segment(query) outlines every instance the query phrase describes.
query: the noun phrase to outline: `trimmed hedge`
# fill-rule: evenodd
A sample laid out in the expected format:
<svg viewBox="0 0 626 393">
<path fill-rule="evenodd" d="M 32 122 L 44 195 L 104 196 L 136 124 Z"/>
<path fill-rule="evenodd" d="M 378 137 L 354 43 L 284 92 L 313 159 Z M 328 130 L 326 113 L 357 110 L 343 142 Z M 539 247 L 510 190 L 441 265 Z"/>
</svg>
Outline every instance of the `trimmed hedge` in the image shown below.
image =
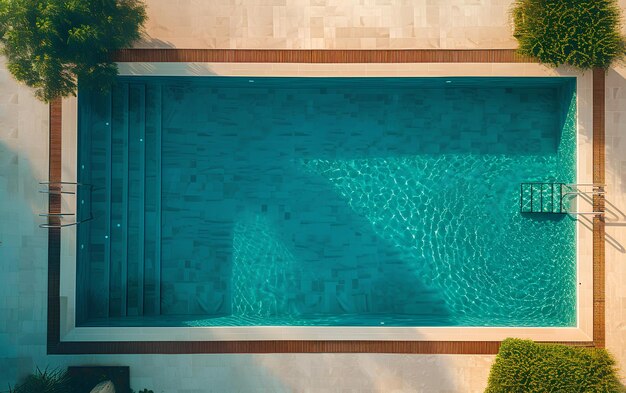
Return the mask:
<svg viewBox="0 0 626 393">
<path fill-rule="evenodd" d="M 619 381 L 616 373 L 615 362 L 609 353 L 602 349 L 575 347 L 553 344 L 537 344 L 532 341 L 509 338 L 503 341 L 490 373 L 488 386 L 485 393 L 543 392 L 582 393 L 600 392 L 605 393 L 626 391 Z"/>
<path fill-rule="evenodd" d="M 626 44 L 620 30 L 620 21 L 621 15 L 619 6 L 615 0 L 515 0 L 512 11 L 515 37 L 519 43 L 518 53 L 535 58 L 542 63 L 556 66 L 567 64 L 582 69 L 589 69 L 597 67 L 608 69 L 613 62 L 623 56 L 626 50 Z"/>
</svg>

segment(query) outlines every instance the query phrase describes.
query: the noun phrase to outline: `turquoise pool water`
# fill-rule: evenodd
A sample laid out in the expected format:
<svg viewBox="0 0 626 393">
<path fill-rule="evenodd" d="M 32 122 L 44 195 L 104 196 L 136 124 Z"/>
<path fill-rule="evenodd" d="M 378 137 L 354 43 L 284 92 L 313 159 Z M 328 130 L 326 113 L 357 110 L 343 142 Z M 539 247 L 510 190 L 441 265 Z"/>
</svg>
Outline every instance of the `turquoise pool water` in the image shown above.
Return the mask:
<svg viewBox="0 0 626 393">
<path fill-rule="evenodd" d="M 567 78 L 324 78 L 122 77 L 109 95 L 79 90 L 79 181 L 96 186 L 92 194 L 82 193 L 81 214 L 93 214 L 94 220 L 78 227 L 77 318 L 79 325 L 118 326 L 243 326 L 247 325 L 396 326 L 574 326 L 576 322 L 575 220 L 563 215 L 522 215 L 519 210 L 520 182 L 575 182 L 575 79 Z"/>
</svg>

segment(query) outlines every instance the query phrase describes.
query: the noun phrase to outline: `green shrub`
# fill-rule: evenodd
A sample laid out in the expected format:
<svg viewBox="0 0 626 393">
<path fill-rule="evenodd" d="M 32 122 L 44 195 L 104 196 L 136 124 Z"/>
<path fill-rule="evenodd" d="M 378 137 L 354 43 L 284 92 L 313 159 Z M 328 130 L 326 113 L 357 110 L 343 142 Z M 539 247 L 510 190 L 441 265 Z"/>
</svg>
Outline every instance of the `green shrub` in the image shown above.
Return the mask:
<svg viewBox="0 0 626 393">
<path fill-rule="evenodd" d="M 567 64 L 584 70 L 598 67 L 607 69 L 616 60 L 624 55 L 626 47 L 624 38 L 620 31 L 620 9 L 615 0 L 516 0 L 513 6 L 514 35 L 518 41 L 520 54 L 538 59 L 542 63 L 556 66 Z"/>
<path fill-rule="evenodd" d="M 538 344 L 528 340 L 513 339 L 509 338 L 503 342 L 490 373 L 488 386 L 485 393 L 546 392 L 556 392 L 569 393 L 580 392 L 588 393 L 597 392 L 608 393 L 625 391 L 616 376 L 615 362 L 608 352 L 602 349 L 575 347 L 553 344 Z"/>
<path fill-rule="evenodd" d="M 7 67 L 16 79 L 35 89 L 37 97 L 47 102 L 59 97 L 75 94 L 78 80 L 87 87 L 102 90 L 108 89 L 117 74 L 117 66 L 110 61 L 112 51 L 130 46 L 132 42 L 140 37 L 140 30 L 146 18 L 144 6 L 139 0 L 0 0 L 0 41 L 2 52 L 7 58 Z"/>
<path fill-rule="evenodd" d="M 17 385 L 13 388 L 10 389 L 10 393 L 67 393 L 71 391 L 71 381 L 66 371 L 64 370 L 55 370 L 51 371 L 47 370 L 42 371 L 38 369 L 35 373 L 27 376 Z"/>
</svg>

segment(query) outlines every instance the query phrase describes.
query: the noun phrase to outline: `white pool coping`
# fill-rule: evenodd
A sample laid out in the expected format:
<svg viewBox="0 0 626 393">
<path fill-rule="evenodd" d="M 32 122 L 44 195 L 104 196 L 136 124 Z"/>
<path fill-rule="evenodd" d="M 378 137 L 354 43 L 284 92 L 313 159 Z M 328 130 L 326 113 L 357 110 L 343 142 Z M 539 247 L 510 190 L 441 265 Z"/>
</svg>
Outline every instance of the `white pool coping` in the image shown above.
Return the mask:
<svg viewBox="0 0 626 393">
<path fill-rule="evenodd" d="M 297 327 L 293 326 L 267 327 L 252 326 L 238 327 L 75 327 L 76 275 L 76 227 L 62 228 L 60 289 L 61 305 L 60 331 L 61 341 L 210 341 L 285 340 L 367 340 L 402 341 L 498 341 L 508 337 L 528 338 L 538 341 L 559 341 L 586 342 L 593 341 L 593 271 L 592 248 L 593 235 L 588 223 L 579 219 L 576 226 L 577 280 L 577 326 L 565 328 L 493 327 Z M 556 70 L 535 64 L 430 63 L 410 64 L 303 64 L 277 63 L 119 63 L 120 75 L 189 76 L 289 76 L 312 77 L 348 76 L 355 77 L 421 77 L 486 76 L 509 77 L 531 76 L 576 77 L 577 92 L 577 183 L 592 183 L 592 72 L 582 74 L 563 69 Z M 77 156 L 77 98 L 63 99 L 62 180 L 76 182 Z M 63 211 L 75 211 L 76 201 L 73 195 L 63 195 L 62 206 Z M 590 206 L 579 206 L 579 210 L 590 211 Z"/>
</svg>

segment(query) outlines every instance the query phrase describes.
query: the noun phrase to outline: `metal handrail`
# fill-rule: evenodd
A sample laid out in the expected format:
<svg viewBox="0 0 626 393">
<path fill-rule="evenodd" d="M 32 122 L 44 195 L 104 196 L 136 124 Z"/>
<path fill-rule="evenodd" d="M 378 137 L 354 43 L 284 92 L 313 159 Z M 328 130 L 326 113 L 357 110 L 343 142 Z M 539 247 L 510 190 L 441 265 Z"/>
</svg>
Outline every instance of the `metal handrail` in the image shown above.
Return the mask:
<svg viewBox="0 0 626 393">
<path fill-rule="evenodd" d="M 591 186 L 600 187 L 604 187 L 607 185 L 604 183 L 565 183 L 566 186 Z"/>
<path fill-rule="evenodd" d="M 590 195 L 588 194 L 595 195 L 605 195 L 606 193 L 606 191 L 583 191 L 578 190 L 574 191 L 570 191 L 562 193 L 562 196 L 571 195 Z"/>
<path fill-rule="evenodd" d="M 566 184 L 564 185 L 573 191 L 562 192 L 562 200 L 566 198 L 570 199 L 570 200 L 579 196 L 588 198 L 592 196 L 603 196 L 606 194 L 605 185 L 604 183 L 578 183 L 574 184 Z M 596 211 L 586 212 L 574 211 L 572 212 L 568 211 L 567 214 L 570 215 L 602 215 L 606 212 L 602 211 Z M 593 187 L 593 189 L 589 191 L 579 189 L 579 187 Z"/>
<path fill-rule="evenodd" d="M 39 194 L 40 193 L 55 195 L 59 195 L 64 194 L 75 195 L 76 193 L 71 191 L 53 190 L 39 190 Z"/>
<path fill-rule="evenodd" d="M 39 216 L 48 218 L 48 222 L 44 224 L 39 224 L 39 228 L 61 228 L 74 226 L 93 220 L 93 213 L 90 207 L 89 217 L 83 220 L 67 223 L 61 223 L 60 219 L 67 216 L 76 216 L 78 213 L 51 213 L 53 212 L 40 213 Z M 54 181 L 44 181 L 38 183 L 41 185 L 48 186 L 48 189 L 38 191 L 41 193 L 52 195 L 76 195 L 78 191 L 63 191 L 62 189 L 63 185 L 86 186 L 89 188 L 89 195 L 93 194 L 94 185 L 76 182 Z M 50 218 L 57 218 L 58 223 L 50 223 Z M 51 186 L 57 186 L 55 190 Z"/>
<path fill-rule="evenodd" d="M 49 229 L 50 228 L 61 228 L 73 226 L 87 222 L 93 220 L 93 217 L 90 217 L 90 218 L 83 220 L 75 222 L 64 224 L 41 224 L 40 223 L 39 228 Z"/>
<path fill-rule="evenodd" d="M 76 185 L 80 186 L 81 185 L 89 185 L 77 182 L 73 182 L 57 181 L 44 181 L 38 183 L 42 185 L 59 184 Z"/>
</svg>

